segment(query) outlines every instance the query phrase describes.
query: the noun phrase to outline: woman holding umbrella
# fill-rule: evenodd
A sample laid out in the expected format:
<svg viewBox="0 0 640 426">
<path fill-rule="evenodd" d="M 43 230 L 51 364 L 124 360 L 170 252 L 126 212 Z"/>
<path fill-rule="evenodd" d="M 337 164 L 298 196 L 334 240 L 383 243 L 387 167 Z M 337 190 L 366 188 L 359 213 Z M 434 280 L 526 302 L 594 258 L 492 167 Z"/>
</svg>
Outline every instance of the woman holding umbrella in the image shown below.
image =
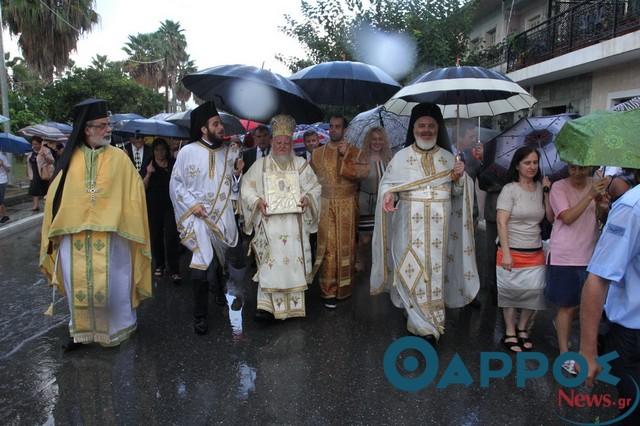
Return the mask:
<svg viewBox="0 0 640 426">
<path fill-rule="evenodd" d="M 529 351 L 534 348 L 528 334 L 529 321 L 535 311 L 545 309 L 545 302 L 543 293 L 545 285 L 545 259 L 542 247 L 540 223 L 543 219 L 548 208 L 548 195 L 550 183 L 547 177 L 543 180 L 539 165 L 540 155 L 535 148 L 525 146 L 520 148 L 514 153 L 508 173 L 510 183 L 504 186 L 497 200 L 497 223 L 499 239 L 496 271 L 498 294 L 498 306 L 502 308 L 505 324 L 505 334 L 502 342 L 507 349 L 513 352 Z M 521 311 L 516 324 L 517 310 Z"/>
<path fill-rule="evenodd" d="M 388 138 L 384 128 L 380 127 L 373 127 L 367 131 L 364 139 L 363 146 L 359 160 L 369 164 L 369 175 L 360 182 L 358 198 L 359 218 L 358 229 L 359 245 L 357 253 L 358 258 L 355 265 L 356 272 L 361 272 L 363 268 L 361 256 L 364 249 L 371 240 L 371 236 L 374 228 L 376 205 L 379 184 L 387 165 L 391 159 L 392 155 Z"/>
</svg>

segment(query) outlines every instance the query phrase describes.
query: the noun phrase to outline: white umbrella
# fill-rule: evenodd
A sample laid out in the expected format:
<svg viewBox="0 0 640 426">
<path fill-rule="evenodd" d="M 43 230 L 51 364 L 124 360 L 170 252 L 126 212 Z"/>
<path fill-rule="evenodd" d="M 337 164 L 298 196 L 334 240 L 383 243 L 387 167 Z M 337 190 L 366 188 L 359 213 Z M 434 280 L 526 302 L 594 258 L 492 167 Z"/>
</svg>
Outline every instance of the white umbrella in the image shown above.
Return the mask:
<svg viewBox="0 0 640 426">
<path fill-rule="evenodd" d="M 24 136 L 32 137 L 36 136 L 46 140 L 58 142 L 63 142 L 67 140 L 69 136 L 58 129 L 54 127 L 48 126 L 41 124 L 37 124 L 35 125 L 31 125 L 19 130 L 17 133 Z"/>
</svg>

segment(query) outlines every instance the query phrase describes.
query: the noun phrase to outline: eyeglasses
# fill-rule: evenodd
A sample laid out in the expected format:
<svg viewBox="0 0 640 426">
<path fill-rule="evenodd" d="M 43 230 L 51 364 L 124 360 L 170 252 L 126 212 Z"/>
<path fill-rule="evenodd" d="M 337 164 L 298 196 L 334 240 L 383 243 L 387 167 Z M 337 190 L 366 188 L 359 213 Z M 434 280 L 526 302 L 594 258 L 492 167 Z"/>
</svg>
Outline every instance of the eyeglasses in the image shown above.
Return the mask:
<svg viewBox="0 0 640 426">
<path fill-rule="evenodd" d="M 110 124 L 108 123 L 104 123 L 100 124 L 87 124 L 86 128 L 87 127 L 90 127 L 99 129 L 101 131 L 105 129 L 106 127 L 110 127 Z"/>
</svg>

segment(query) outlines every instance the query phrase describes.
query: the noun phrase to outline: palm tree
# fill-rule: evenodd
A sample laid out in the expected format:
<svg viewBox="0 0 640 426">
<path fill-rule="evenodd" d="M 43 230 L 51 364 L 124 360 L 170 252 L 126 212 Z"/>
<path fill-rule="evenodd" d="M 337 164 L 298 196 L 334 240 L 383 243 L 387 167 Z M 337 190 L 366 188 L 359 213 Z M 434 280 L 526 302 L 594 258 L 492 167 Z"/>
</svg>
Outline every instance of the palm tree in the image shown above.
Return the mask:
<svg viewBox="0 0 640 426">
<path fill-rule="evenodd" d="M 165 82 L 163 85 L 165 88 L 165 95 L 167 112 L 175 112 L 176 108 L 176 85 L 178 81 L 179 64 L 189 59 L 186 50 L 186 39 L 183 33 L 185 31 L 180 27 L 180 23 L 169 20 L 165 20 L 161 24 L 157 34 L 161 42 L 161 48 L 164 58 L 164 72 Z M 171 94 L 171 103 L 169 103 L 169 94 Z"/>
<path fill-rule="evenodd" d="M 136 35 L 129 35 L 128 41 L 122 49 L 130 56 L 125 62 L 125 69 L 134 80 L 145 87 L 151 88 L 157 91 L 162 84 L 163 78 L 162 79 L 163 58 L 160 40 L 156 33 L 140 33 Z"/>
<path fill-rule="evenodd" d="M 185 76 L 189 74 L 197 71 L 194 61 L 189 59 L 189 55 L 187 55 L 186 60 L 180 63 L 178 67 L 177 82 L 175 89 L 175 97 L 181 104 L 181 108 L 183 111 L 186 110 L 186 101 L 187 103 L 193 94 L 183 85 L 182 81 Z"/>
<path fill-rule="evenodd" d="M 23 56 L 27 65 L 46 81 L 51 81 L 55 72 L 61 73 L 68 65 L 70 52 L 76 49 L 77 41 L 81 35 L 91 31 L 92 26 L 98 22 L 98 13 L 93 9 L 95 0 L 69 0 L 65 1 L 53 0 L 2 0 L 3 22 L 7 27 L 11 34 L 18 35 L 18 44 L 22 51 Z"/>
</svg>

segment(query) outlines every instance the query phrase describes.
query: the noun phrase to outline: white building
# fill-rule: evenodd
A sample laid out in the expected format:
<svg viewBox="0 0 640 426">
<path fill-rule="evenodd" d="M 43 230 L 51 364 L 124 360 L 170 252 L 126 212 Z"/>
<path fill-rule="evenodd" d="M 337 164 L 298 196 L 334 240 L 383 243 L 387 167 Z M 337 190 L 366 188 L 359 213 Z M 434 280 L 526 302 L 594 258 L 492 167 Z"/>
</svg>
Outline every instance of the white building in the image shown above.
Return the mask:
<svg viewBox="0 0 640 426">
<path fill-rule="evenodd" d="M 555 0 L 479 0 L 469 38 L 473 47 L 465 64 L 492 67 L 503 72 L 534 95 L 539 101 L 533 111 L 533 115 L 548 115 L 566 112 L 576 112 L 583 115 L 598 109 L 607 109 L 634 96 L 640 96 L 640 0 L 559 1 Z"/>
</svg>

